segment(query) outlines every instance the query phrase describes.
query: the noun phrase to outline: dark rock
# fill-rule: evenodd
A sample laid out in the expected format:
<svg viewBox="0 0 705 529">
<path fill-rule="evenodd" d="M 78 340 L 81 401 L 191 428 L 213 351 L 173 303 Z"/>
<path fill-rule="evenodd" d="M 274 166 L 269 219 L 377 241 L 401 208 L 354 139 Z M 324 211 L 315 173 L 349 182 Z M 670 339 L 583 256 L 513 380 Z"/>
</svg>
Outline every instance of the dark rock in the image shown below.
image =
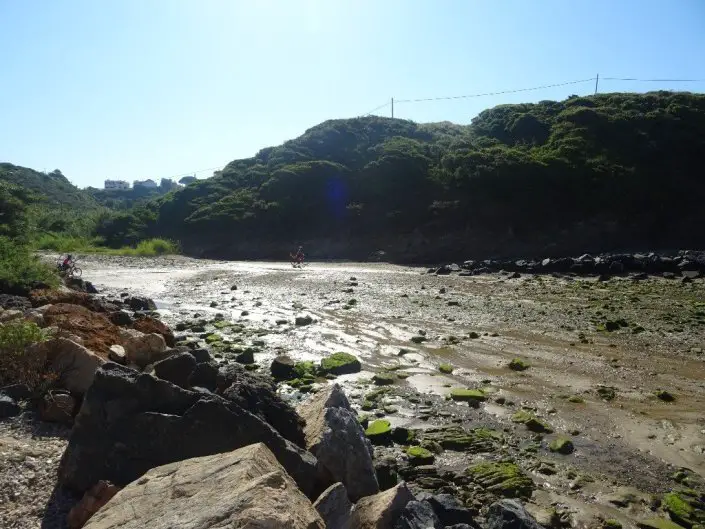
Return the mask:
<svg viewBox="0 0 705 529">
<path fill-rule="evenodd" d="M 682 273 L 683 277 L 686 277 L 692 280 L 692 279 L 696 279 L 700 277 L 700 271 L 698 270 L 683 270 Z"/>
<path fill-rule="evenodd" d="M 510 499 L 504 499 L 492 504 L 489 508 L 486 518 L 486 529 L 543 529 L 531 515 L 526 511 L 524 507 L 519 501 Z"/>
<path fill-rule="evenodd" d="M 443 529 L 443 526 L 431 507 L 428 503 L 417 501 L 410 501 L 405 506 L 394 525 L 394 529 Z"/>
<path fill-rule="evenodd" d="M 72 424 L 74 415 L 77 411 L 77 401 L 67 391 L 48 391 L 42 398 L 39 403 L 39 413 L 41 420 L 48 422 L 52 422 L 68 424 Z"/>
<path fill-rule="evenodd" d="M 307 315 L 303 316 L 299 316 L 295 318 L 295 325 L 298 326 L 304 326 L 309 325 L 313 323 L 313 319 L 310 315 Z"/>
<path fill-rule="evenodd" d="M 158 309 L 154 301 L 148 298 L 144 297 L 131 297 L 126 299 L 125 298 L 125 303 L 129 306 L 132 311 L 154 311 Z"/>
<path fill-rule="evenodd" d="M 303 421 L 292 407 L 283 400 L 276 392 L 276 386 L 270 377 L 248 371 L 244 366 L 234 363 L 220 368 L 219 372 L 216 392 L 232 402 L 253 413 L 268 423 L 287 440 L 301 447 L 305 447 L 305 438 L 303 428 Z"/>
<path fill-rule="evenodd" d="M 214 395 L 185 390 L 147 374 L 142 373 L 108 362 L 98 370 L 77 417 L 59 468 L 59 483 L 77 492 L 84 492 L 101 479 L 109 481 L 119 486 L 125 486 L 156 466 L 191 458 L 225 452 L 260 442 L 267 446 L 305 494 L 310 497 L 315 486 L 316 461 L 313 456 L 286 440 L 268 424 L 234 402 Z"/>
<path fill-rule="evenodd" d="M 108 317 L 113 324 L 119 326 L 129 326 L 133 324 L 133 319 L 129 313 L 122 310 L 109 313 Z"/>
<path fill-rule="evenodd" d="M 3 419 L 16 416 L 22 411 L 20 407 L 15 400 L 6 395 L 0 394 L 0 419 Z"/>
<path fill-rule="evenodd" d="M 239 352 L 235 357 L 235 361 L 241 364 L 249 365 L 255 363 L 254 354 L 254 350 L 251 348 L 247 348 Z"/>
<path fill-rule="evenodd" d="M 647 280 L 648 278 L 648 274 L 644 272 L 640 272 L 642 273 L 638 273 L 631 276 L 631 279 L 636 281 Z"/>
<path fill-rule="evenodd" d="M 32 303 L 28 298 L 20 296 L 10 295 L 4 294 L 0 294 L 0 308 L 7 310 L 19 310 L 23 312 L 32 308 Z"/>
<path fill-rule="evenodd" d="M 450 275 L 452 271 L 451 267 L 449 266 L 442 266 L 434 271 L 435 275 Z"/>
<path fill-rule="evenodd" d="M 375 471 L 380 489 L 382 491 L 390 489 L 396 486 L 399 482 L 399 476 L 397 472 L 397 461 L 392 457 L 383 457 L 385 458 L 374 459 L 374 465 Z"/>
<path fill-rule="evenodd" d="M 513 272 L 512 274 L 507 277 L 510 279 L 516 279 L 521 277 L 521 274 L 518 272 Z"/>
<path fill-rule="evenodd" d="M 188 379 L 188 385 L 193 388 L 198 387 L 204 388 L 212 392 L 216 391 L 219 370 L 217 362 L 210 361 L 212 362 L 205 362 L 197 363 L 190 375 Z"/>
<path fill-rule="evenodd" d="M 417 496 L 417 499 L 422 500 L 430 505 L 443 526 L 447 526 L 459 524 L 467 524 L 474 527 L 478 527 L 470 510 L 465 507 L 458 499 L 448 494 L 443 494 L 433 495 L 426 493 Z"/>
<path fill-rule="evenodd" d="M 207 349 L 197 348 L 190 351 L 191 355 L 195 358 L 197 363 L 210 362 L 212 359 L 210 353 Z"/>
<path fill-rule="evenodd" d="M 325 527 L 330 528 L 344 528 L 349 526 L 350 515 L 353 506 L 348 497 L 347 491 L 345 487 L 342 483 L 337 483 L 332 485 L 322 493 L 313 505 L 325 523 Z"/>
<path fill-rule="evenodd" d="M 15 384 L 6 386 L 0 388 L 0 395 L 5 395 L 16 401 L 20 401 L 29 399 L 31 397 L 32 393 L 30 389 L 27 385 L 23 384 Z"/>
<path fill-rule="evenodd" d="M 274 359 L 270 367 L 270 371 L 273 378 L 278 381 L 291 380 L 296 378 L 295 365 L 295 361 L 287 355 L 281 355 Z"/>
<path fill-rule="evenodd" d="M 170 356 L 154 364 L 154 369 L 155 375 L 159 378 L 173 383 L 183 388 L 188 388 L 190 377 L 197 364 L 195 358 L 189 352 L 184 352 Z"/>
<path fill-rule="evenodd" d="M 608 268 L 610 273 L 615 274 L 620 274 L 624 272 L 624 264 L 618 261 L 614 261 L 610 263 Z"/>
</svg>

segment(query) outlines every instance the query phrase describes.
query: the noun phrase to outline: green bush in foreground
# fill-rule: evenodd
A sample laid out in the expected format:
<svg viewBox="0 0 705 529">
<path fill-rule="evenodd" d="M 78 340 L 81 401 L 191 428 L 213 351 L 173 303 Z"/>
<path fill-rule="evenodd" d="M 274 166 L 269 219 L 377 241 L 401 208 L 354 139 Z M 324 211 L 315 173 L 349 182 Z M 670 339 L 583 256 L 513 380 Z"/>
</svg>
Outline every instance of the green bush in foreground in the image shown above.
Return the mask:
<svg viewBox="0 0 705 529">
<path fill-rule="evenodd" d="M 45 357 L 40 354 L 27 349 L 29 345 L 45 341 L 48 337 L 45 331 L 39 328 L 36 324 L 22 320 L 17 320 L 0 325 L 0 386 L 15 384 L 25 384 L 34 390 L 48 378 L 43 372 Z"/>
<path fill-rule="evenodd" d="M 50 265 L 43 262 L 37 257 L 32 254 L 28 246 L 17 243 L 5 237 L 0 237 L 0 288 L 4 287 L 10 290 L 30 288 L 33 282 L 43 282 L 53 286 L 58 286 L 59 279 L 55 269 Z"/>
</svg>

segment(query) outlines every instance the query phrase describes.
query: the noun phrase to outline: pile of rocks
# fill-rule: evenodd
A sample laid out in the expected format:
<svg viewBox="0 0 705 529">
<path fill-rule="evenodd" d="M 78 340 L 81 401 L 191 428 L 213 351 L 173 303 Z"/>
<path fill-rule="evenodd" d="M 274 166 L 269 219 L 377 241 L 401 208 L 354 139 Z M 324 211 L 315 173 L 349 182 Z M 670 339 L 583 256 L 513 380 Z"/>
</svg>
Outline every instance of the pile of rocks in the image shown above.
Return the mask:
<svg viewBox="0 0 705 529">
<path fill-rule="evenodd" d="M 515 274 L 570 274 L 584 276 L 596 275 L 615 276 L 630 274 L 645 275 L 657 275 L 669 278 L 683 277 L 692 280 L 705 274 L 705 252 L 688 250 L 669 255 L 652 253 L 633 253 L 591 255 L 587 254 L 577 257 L 571 257 L 515 260 L 503 259 L 469 260 L 460 265 L 452 264 L 427 270 L 435 275 L 447 275 L 455 272 L 461 275 L 475 275 L 500 272 L 502 271 Z"/>
</svg>

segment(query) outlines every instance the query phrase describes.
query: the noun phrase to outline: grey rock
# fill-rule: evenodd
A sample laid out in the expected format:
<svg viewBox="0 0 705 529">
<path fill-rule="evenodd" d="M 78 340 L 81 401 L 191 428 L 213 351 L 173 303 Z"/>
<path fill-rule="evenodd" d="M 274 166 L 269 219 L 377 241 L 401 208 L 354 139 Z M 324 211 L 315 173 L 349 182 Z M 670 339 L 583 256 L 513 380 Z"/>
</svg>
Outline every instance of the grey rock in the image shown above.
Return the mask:
<svg viewBox="0 0 705 529">
<path fill-rule="evenodd" d="M 428 503 L 417 501 L 410 501 L 402 511 L 399 517 L 394 524 L 394 529 L 443 529 L 443 526 L 431 507 Z"/>
<path fill-rule="evenodd" d="M 316 458 L 285 439 L 267 423 L 235 403 L 214 395 L 185 390 L 170 383 L 116 364 L 108 363 L 98 370 L 78 414 L 59 468 L 59 483 L 75 491 L 83 492 L 102 479 L 122 487 L 137 479 L 150 469 L 165 464 L 186 459 L 225 452 L 260 442 L 268 447 L 306 495 L 310 495 L 316 486 Z"/>
<path fill-rule="evenodd" d="M 350 525 L 350 518 L 353 505 L 349 499 L 347 490 L 342 483 L 336 483 L 325 490 L 313 504 L 314 507 L 326 524 L 326 528 L 344 529 L 348 529 Z"/>
<path fill-rule="evenodd" d="M 184 352 L 169 357 L 154 364 L 154 373 L 159 378 L 173 383 L 183 388 L 188 388 L 190 376 L 197 364 L 195 359 L 190 353 Z"/>
<path fill-rule="evenodd" d="M 494 503 L 489 507 L 486 519 L 486 529 L 543 529 L 534 518 L 530 515 L 519 501 L 510 499 L 504 499 Z"/>
<path fill-rule="evenodd" d="M 434 495 L 427 493 L 417 495 L 417 499 L 422 500 L 430 505 L 444 527 L 457 524 L 466 524 L 477 527 L 477 525 L 470 511 L 456 498 L 448 494 L 442 494 Z"/>
</svg>

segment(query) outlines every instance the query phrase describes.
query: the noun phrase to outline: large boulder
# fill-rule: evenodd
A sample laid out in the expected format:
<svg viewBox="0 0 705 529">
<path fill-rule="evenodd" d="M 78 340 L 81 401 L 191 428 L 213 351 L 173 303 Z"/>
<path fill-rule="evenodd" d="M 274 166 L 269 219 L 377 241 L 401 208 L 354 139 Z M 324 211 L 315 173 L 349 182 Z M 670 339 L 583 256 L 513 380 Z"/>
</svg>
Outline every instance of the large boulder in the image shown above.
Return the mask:
<svg viewBox="0 0 705 529">
<path fill-rule="evenodd" d="M 197 364 L 195 358 L 187 352 L 183 352 L 174 355 L 158 362 L 154 364 L 154 374 L 161 379 L 166 380 L 186 389 L 189 387 L 189 379 L 193 370 L 196 368 Z"/>
<path fill-rule="evenodd" d="M 321 391 L 297 410 L 305 422 L 306 447 L 317 457 L 320 469 L 334 481 L 343 482 L 352 501 L 356 501 L 361 497 L 373 495 L 380 491 L 372 459 L 373 449 L 348 400 L 340 386 L 335 384 Z"/>
<path fill-rule="evenodd" d="M 486 518 L 486 529 L 543 529 L 543 527 L 530 515 L 519 501 L 511 499 L 503 499 L 490 505 Z"/>
<path fill-rule="evenodd" d="M 106 359 L 111 345 L 120 343 L 120 328 L 114 325 L 105 314 L 94 312 L 80 305 L 59 303 L 48 307 L 44 313 L 44 321 L 49 326 L 55 326 L 60 330 L 80 337 L 86 347 Z"/>
<path fill-rule="evenodd" d="M 271 378 L 249 371 L 239 364 L 230 364 L 220 368 L 217 379 L 217 387 L 216 392 L 232 402 L 258 416 L 275 428 L 284 438 L 301 447 L 305 447 L 305 439 L 303 430 L 304 422 L 292 407 L 288 404 L 277 394 L 275 385 Z"/>
<path fill-rule="evenodd" d="M 148 334 L 156 333 L 163 336 L 168 347 L 174 347 L 175 343 L 175 338 L 174 334 L 165 323 L 153 317 L 147 316 L 148 317 L 141 318 L 135 321 L 132 326 L 135 329 L 143 333 Z"/>
<path fill-rule="evenodd" d="M 409 502 L 416 500 L 404 482 L 402 482 L 393 488 L 375 495 L 366 497 L 359 500 L 352 511 L 351 521 L 350 525 L 351 529 L 392 529 L 395 523 L 399 518 L 403 510 Z"/>
<path fill-rule="evenodd" d="M 106 480 L 123 487 L 156 466 L 191 458 L 226 452 L 262 441 L 276 456 L 305 494 L 310 495 L 316 486 L 316 460 L 312 455 L 286 440 L 268 424 L 239 405 L 213 394 L 184 390 L 170 383 L 113 363 L 107 363 L 97 372 L 93 383 L 83 400 L 59 468 L 60 483 L 78 492 L 83 492 L 100 480 Z"/>
<path fill-rule="evenodd" d="M 278 381 L 290 380 L 296 378 L 295 361 L 290 357 L 286 355 L 280 355 L 273 360 L 270 366 L 270 373 L 273 378 Z"/>
<path fill-rule="evenodd" d="M 50 371 L 58 375 L 57 385 L 73 393 L 84 394 L 92 384 L 96 371 L 105 363 L 104 359 L 84 346 L 62 337 L 56 338 L 36 345 L 35 348 L 42 350 L 46 356 Z"/>
<path fill-rule="evenodd" d="M 314 507 L 317 511 L 325 523 L 327 528 L 348 529 L 350 524 L 350 516 L 353 505 L 349 499 L 347 491 L 342 483 L 336 483 L 324 491 L 314 503 Z"/>
<path fill-rule="evenodd" d="M 271 452 L 263 444 L 258 443 L 228 453 L 191 459 L 154 468 L 119 492 L 87 522 L 86 529 L 164 529 L 177 527 L 181 529 L 213 529 L 225 527 L 243 527 L 277 529 L 325 529 L 324 522 Z"/>
<path fill-rule="evenodd" d="M 158 309 L 155 303 L 152 299 L 144 297 L 129 297 L 124 300 L 125 304 L 129 306 L 132 311 L 154 311 Z"/>
<path fill-rule="evenodd" d="M 164 337 L 158 333 L 147 334 L 131 329 L 121 329 L 120 335 L 126 354 L 128 362 L 136 365 L 142 368 L 159 361 L 165 358 L 169 355 Z"/>
<path fill-rule="evenodd" d="M 429 504 L 425 502 L 415 501 L 410 501 L 402 511 L 394 525 L 394 529 L 443 529 L 444 527 Z"/>
</svg>

